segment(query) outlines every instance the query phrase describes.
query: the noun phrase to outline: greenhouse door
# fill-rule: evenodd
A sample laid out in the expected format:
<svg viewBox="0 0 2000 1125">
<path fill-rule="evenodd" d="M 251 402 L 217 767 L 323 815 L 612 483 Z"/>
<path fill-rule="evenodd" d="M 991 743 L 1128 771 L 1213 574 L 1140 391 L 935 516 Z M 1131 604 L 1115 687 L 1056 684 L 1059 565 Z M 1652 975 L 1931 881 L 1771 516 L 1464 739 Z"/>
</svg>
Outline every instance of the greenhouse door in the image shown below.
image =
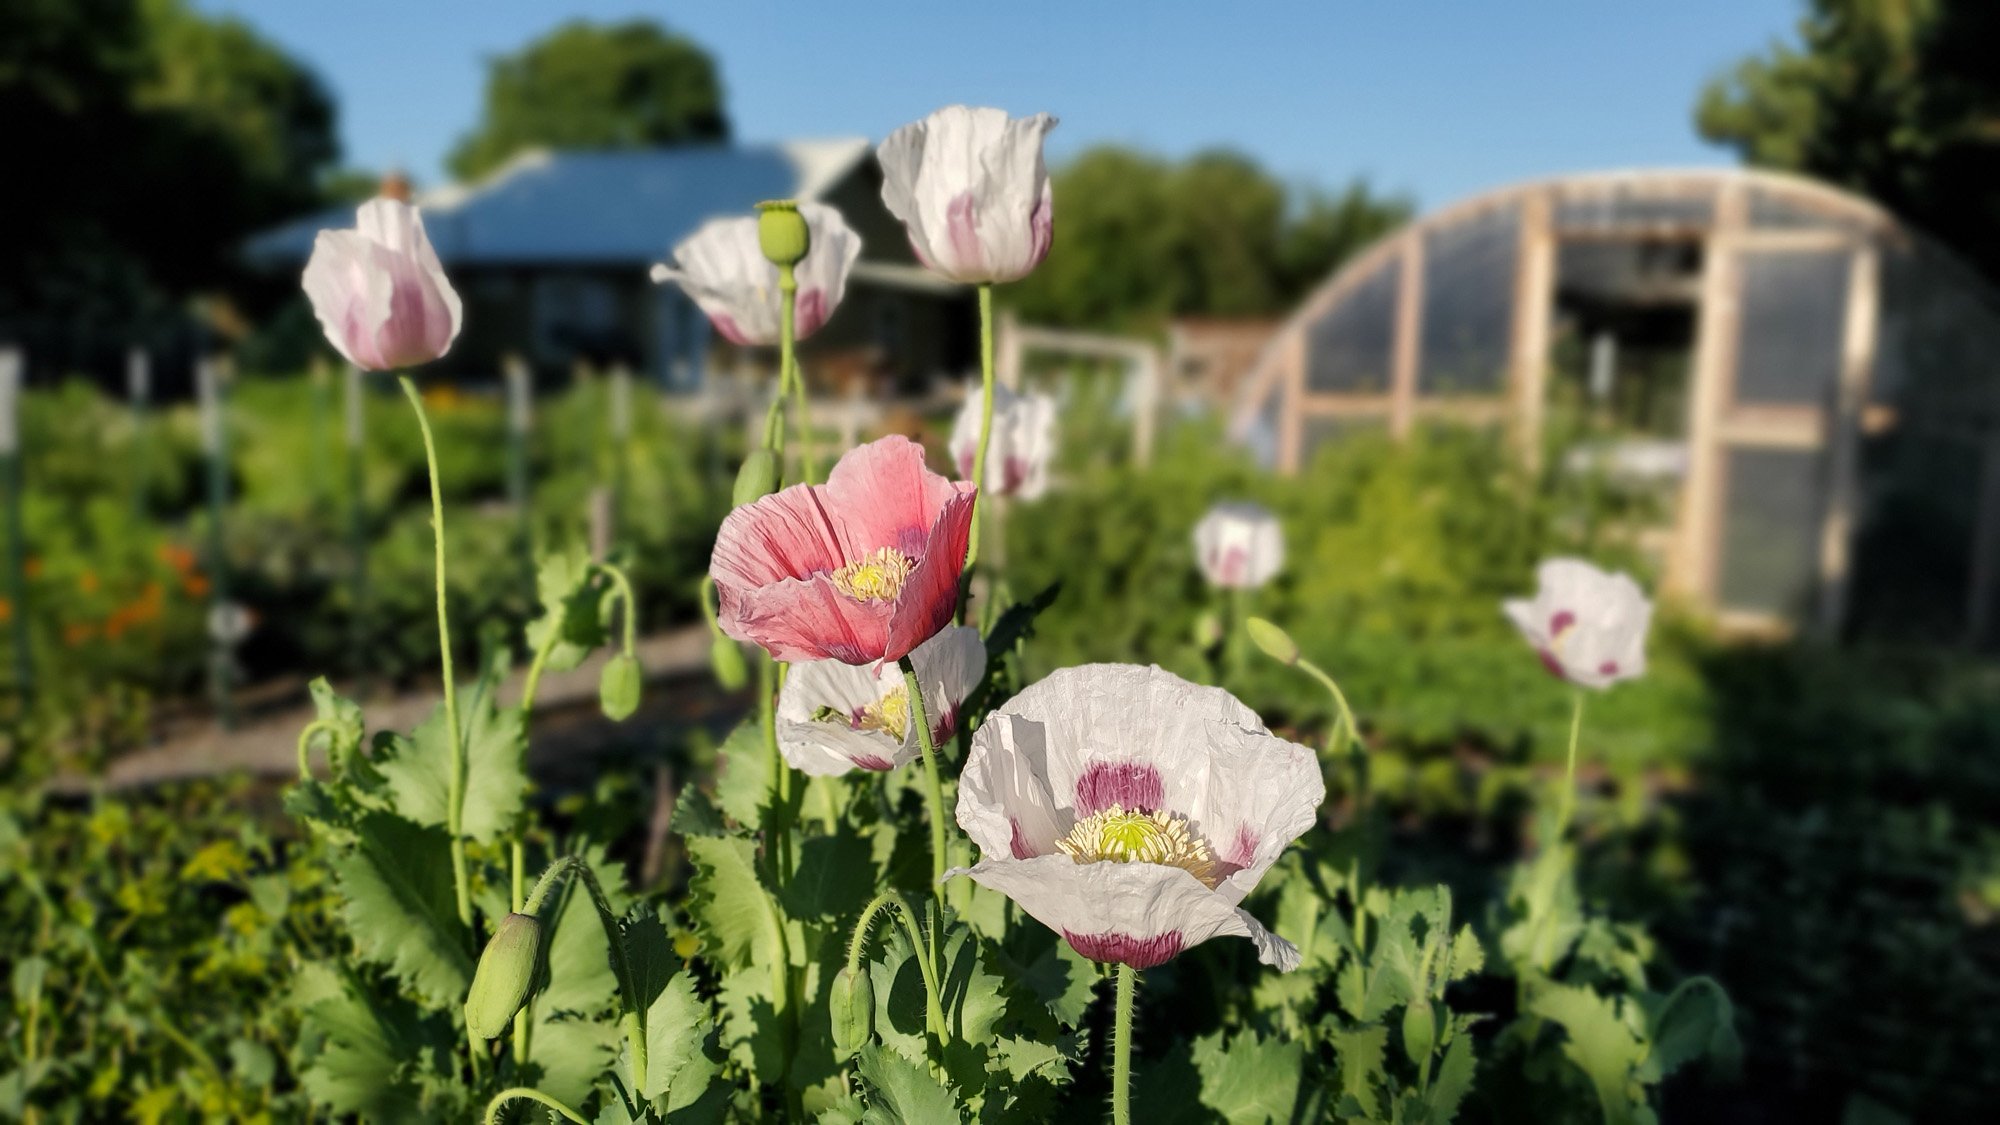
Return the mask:
<svg viewBox="0 0 2000 1125">
<path fill-rule="evenodd" d="M 1746 230 L 1740 196 L 1733 209 L 1726 202 L 1705 263 L 1689 428 L 1692 458 L 1678 533 L 1677 581 L 1683 590 L 1716 609 L 1724 625 L 1763 632 L 1809 627 L 1837 633 L 1845 613 L 1857 486 L 1860 416 L 1874 359 L 1878 255 L 1863 233 L 1830 229 Z"/>
</svg>

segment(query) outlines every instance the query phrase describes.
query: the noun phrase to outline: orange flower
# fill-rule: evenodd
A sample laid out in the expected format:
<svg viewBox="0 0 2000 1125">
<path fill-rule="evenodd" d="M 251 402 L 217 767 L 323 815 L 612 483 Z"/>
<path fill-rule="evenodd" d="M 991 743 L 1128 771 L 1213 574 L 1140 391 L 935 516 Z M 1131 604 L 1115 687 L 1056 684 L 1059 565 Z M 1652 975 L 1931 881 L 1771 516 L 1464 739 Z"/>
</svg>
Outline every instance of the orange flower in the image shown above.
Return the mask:
<svg viewBox="0 0 2000 1125">
<path fill-rule="evenodd" d="M 43 567 L 42 560 L 37 556 L 30 556 L 24 560 L 23 573 L 28 579 L 35 579 L 40 577 Z"/>
<path fill-rule="evenodd" d="M 195 564 L 194 553 L 186 547 L 170 543 L 161 543 L 156 553 L 161 561 L 167 564 L 180 573 L 185 574 L 192 570 Z"/>
<path fill-rule="evenodd" d="M 12 612 L 11 604 L 8 599 L 0 598 L 0 624 L 11 620 Z"/>
<path fill-rule="evenodd" d="M 198 574 L 189 574 L 182 580 L 182 588 L 185 594 L 191 598 L 198 599 L 206 597 L 210 588 L 209 580 Z"/>
<path fill-rule="evenodd" d="M 90 638 L 93 632 L 92 626 L 87 623 L 71 623 L 64 626 L 63 634 L 63 643 L 69 647 L 76 647 Z"/>
<path fill-rule="evenodd" d="M 85 571 L 79 578 L 79 587 L 85 594 L 95 594 L 100 587 L 100 581 L 95 571 Z"/>
</svg>

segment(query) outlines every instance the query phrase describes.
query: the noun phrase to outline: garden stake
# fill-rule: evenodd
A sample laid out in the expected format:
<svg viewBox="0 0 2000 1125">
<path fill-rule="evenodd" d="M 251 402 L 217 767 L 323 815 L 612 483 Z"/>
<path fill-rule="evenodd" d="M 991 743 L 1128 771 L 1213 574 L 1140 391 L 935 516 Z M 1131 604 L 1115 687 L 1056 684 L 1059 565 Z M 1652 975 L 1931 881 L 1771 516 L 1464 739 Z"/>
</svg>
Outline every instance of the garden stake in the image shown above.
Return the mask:
<svg viewBox="0 0 2000 1125">
<path fill-rule="evenodd" d="M 132 424 L 132 505 L 135 518 L 142 518 L 145 510 L 147 482 L 145 468 L 146 452 L 150 448 L 148 424 L 151 385 L 149 356 L 142 348 L 134 347 L 127 352 L 127 387 L 130 419 Z"/>
<path fill-rule="evenodd" d="M 214 358 L 198 360 L 196 373 L 202 438 L 207 470 L 207 502 L 209 518 L 208 563 L 211 595 L 209 604 L 212 612 L 229 604 L 228 571 L 224 533 L 224 514 L 227 502 L 228 476 L 222 360 Z M 234 719 L 229 648 L 211 627 L 209 685 L 219 724 L 224 730 L 233 727 Z"/>
<path fill-rule="evenodd" d="M 16 687 L 24 708 L 32 693 L 33 671 L 28 620 L 25 537 L 22 513 L 22 480 L 17 417 L 23 358 L 17 348 L 0 349 L 0 496 L 4 496 L 7 512 L 8 559 L 8 600 L 12 622 Z"/>
</svg>

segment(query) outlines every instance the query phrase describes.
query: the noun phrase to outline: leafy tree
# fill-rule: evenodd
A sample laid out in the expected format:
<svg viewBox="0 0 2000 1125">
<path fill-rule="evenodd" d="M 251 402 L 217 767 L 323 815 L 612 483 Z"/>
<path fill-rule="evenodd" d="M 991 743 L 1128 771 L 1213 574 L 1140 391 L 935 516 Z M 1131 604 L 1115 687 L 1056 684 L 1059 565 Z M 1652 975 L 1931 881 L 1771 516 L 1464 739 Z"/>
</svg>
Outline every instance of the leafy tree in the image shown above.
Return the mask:
<svg viewBox="0 0 2000 1125">
<path fill-rule="evenodd" d="M 44 356 L 61 352 L 64 340 L 105 336 L 197 289 L 228 283 L 236 274 L 233 256 L 242 235 L 320 203 L 320 174 L 337 155 L 334 105 L 316 76 L 239 21 L 198 15 L 181 0 L 23 0 L 0 7 L 0 121 L 7 122 L 12 205 L 8 253 L 0 258 L 0 321 Z"/>
<path fill-rule="evenodd" d="M 2000 196 L 1991 186 L 2000 180 L 2000 70 L 1992 63 L 1992 45 L 2000 35 L 2000 8 L 1986 0 L 1811 0 L 1798 45 L 1776 44 L 1764 55 L 1746 59 L 1704 88 L 1696 109 L 1697 126 L 1708 139 L 1731 146 L 1751 164 L 1805 172 L 1868 195 L 1971 256 L 1988 275 L 2000 280 Z"/>
<path fill-rule="evenodd" d="M 729 134 L 722 89 L 713 58 L 699 45 L 643 19 L 604 26 L 581 20 L 567 23 L 516 53 L 492 61 L 482 122 L 455 148 L 448 163 L 454 175 L 470 179 L 486 173 L 521 149 L 541 145 L 563 148 L 624 148 L 727 140 Z"/>
<path fill-rule="evenodd" d="M 1348 256 L 1408 217 L 1404 202 L 1380 197 L 1359 181 L 1336 193 L 1290 190 L 1248 157 L 1221 151 L 1204 152 L 1177 163 L 1110 145 L 1084 152 L 1055 175 L 1057 214 L 1054 251 L 1032 276 L 1004 292 L 1025 317 L 1042 323 L 1145 329 L 1175 315 L 1247 316 L 1282 312 Z"/>
</svg>

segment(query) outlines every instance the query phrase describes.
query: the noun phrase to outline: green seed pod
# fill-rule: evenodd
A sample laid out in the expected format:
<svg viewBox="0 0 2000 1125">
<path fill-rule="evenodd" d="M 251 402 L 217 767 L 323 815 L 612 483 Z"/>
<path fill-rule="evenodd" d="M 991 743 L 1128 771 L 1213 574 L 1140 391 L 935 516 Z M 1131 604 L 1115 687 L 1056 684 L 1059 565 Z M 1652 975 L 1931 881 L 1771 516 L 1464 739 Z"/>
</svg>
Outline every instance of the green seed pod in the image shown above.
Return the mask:
<svg viewBox="0 0 2000 1125">
<path fill-rule="evenodd" d="M 875 1003 L 871 978 L 865 965 L 858 968 L 844 966 L 831 983 L 829 1001 L 832 1037 L 837 1056 L 844 1060 L 859 1052 L 872 1035 Z"/>
<path fill-rule="evenodd" d="M 758 204 L 758 231 L 760 248 L 767 260 L 781 267 L 795 266 L 807 254 L 810 244 L 810 231 L 794 200 L 765 201 Z"/>
<path fill-rule="evenodd" d="M 481 1040 L 489 1040 L 500 1036 L 529 997 L 536 974 L 542 938 L 542 926 L 537 916 L 511 912 L 503 918 L 481 955 L 464 1007 L 468 1029 Z"/>
<path fill-rule="evenodd" d="M 747 681 L 747 670 L 741 648 L 736 641 L 724 635 L 717 635 L 713 638 L 710 657 L 712 669 L 718 683 L 724 690 L 733 691 L 741 689 Z"/>
<path fill-rule="evenodd" d="M 1427 1000 L 1417 999 L 1409 1003 L 1405 1010 L 1401 1028 L 1404 1048 L 1410 1060 L 1420 1067 L 1428 1057 L 1435 1040 L 1435 1023 L 1432 1008 Z"/>
<path fill-rule="evenodd" d="M 1268 620 L 1258 617 L 1250 617 L 1244 623 L 1244 628 L 1253 642 L 1264 653 L 1288 666 L 1297 664 L 1301 657 L 1300 648 L 1284 630 Z"/>
<path fill-rule="evenodd" d="M 600 697 L 601 709 L 605 716 L 614 721 L 621 721 L 629 717 L 636 709 L 640 700 L 642 673 L 636 657 L 629 653 L 619 653 L 605 665 L 600 678 Z"/>
<path fill-rule="evenodd" d="M 1220 618 L 1214 612 L 1204 612 L 1197 617 L 1194 625 L 1193 640 L 1197 647 L 1205 650 L 1212 648 L 1222 640 L 1223 628 Z"/>
<path fill-rule="evenodd" d="M 779 483 L 779 467 L 775 452 L 761 447 L 750 452 L 740 467 L 734 486 L 733 502 L 737 507 L 749 504 L 776 491 Z"/>
</svg>

